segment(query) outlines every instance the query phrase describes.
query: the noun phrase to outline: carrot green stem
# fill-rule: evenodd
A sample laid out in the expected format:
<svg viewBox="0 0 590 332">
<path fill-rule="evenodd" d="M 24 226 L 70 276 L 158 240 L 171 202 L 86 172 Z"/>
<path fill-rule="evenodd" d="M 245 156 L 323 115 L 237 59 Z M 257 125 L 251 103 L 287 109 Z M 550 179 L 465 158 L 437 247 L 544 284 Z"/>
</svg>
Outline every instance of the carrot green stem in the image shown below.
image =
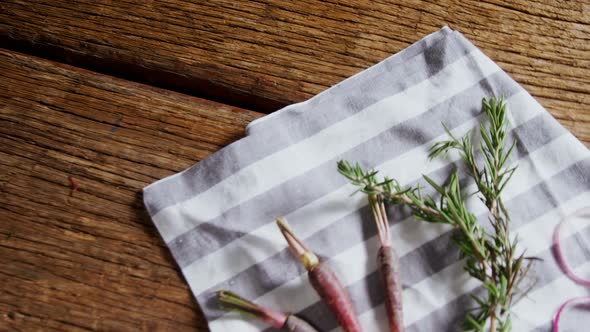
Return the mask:
<svg viewBox="0 0 590 332">
<path fill-rule="evenodd" d="M 370 195 L 369 200 L 375 221 L 377 227 L 379 239 L 382 247 L 390 247 L 391 245 L 390 235 L 389 228 L 389 224 L 383 200 L 379 195 Z"/>
<path fill-rule="evenodd" d="M 295 235 L 287 223 L 286 219 L 282 218 L 278 218 L 276 222 L 281 232 L 285 238 L 290 248 L 293 252 L 300 260 L 308 271 L 312 270 L 319 264 L 319 260 L 317 256 Z"/>
<path fill-rule="evenodd" d="M 218 292 L 218 300 L 229 309 L 239 312 L 245 315 L 249 315 L 264 321 L 276 328 L 282 328 L 285 324 L 288 316 L 279 312 L 272 311 L 254 303 L 232 292 L 223 290 Z"/>
</svg>

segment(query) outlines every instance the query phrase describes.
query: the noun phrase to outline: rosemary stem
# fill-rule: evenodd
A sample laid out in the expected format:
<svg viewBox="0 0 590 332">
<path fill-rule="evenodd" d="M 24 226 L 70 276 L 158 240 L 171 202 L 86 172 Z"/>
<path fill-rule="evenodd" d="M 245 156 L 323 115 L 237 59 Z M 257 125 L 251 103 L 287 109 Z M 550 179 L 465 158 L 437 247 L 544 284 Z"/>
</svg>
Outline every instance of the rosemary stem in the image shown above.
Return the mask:
<svg viewBox="0 0 590 332">
<path fill-rule="evenodd" d="M 400 194 L 387 192 L 379 186 L 368 186 L 368 189 L 372 190 L 377 192 L 379 196 L 388 198 L 391 200 L 398 200 L 402 202 L 406 205 L 417 208 L 423 212 L 433 217 L 442 218 L 439 212 L 423 204 L 417 205 L 405 194 Z"/>
<path fill-rule="evenodd" d="M 490 332 L 496 332 L 496 321 L 497 321 L 496 317 L 496 313 L 493 311 L 492 310 L 490 317 Z"/>
</svg>

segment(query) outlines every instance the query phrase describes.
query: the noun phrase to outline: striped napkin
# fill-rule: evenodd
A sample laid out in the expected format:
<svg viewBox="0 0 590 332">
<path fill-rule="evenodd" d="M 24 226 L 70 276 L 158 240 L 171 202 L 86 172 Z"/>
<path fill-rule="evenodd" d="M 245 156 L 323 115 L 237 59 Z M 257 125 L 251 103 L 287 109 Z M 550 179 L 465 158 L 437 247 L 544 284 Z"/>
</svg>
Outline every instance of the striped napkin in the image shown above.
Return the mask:
<svg viewBox="0 0 590 332">
<path fill-rule="evenodd" d="M 590 204 L 590 152 L 541 107 L 527 92 L 458 32 L 445 27 L 397 54 L 325 91 L 305 102 L 289 106 L 249 125 L 246 137 L 230 145 L 185 171 L 157 182 L 144 189 L 145 204 L 162 237 L 167 244 L 204 312 L 212 332 L 261 331 L 268 327 L 220 311 L 214 296 L 218 289 L 229 289 L 272 308 L 300 314 L 324 331 L 338 330 L 336 322 L 309 284 L 304 271 L 289 251 L 274 222 L 276 217 L 286 216 L 294 230 L 321 257 L 334 267 L 350 293 L 366 331 L 385 331 L 384 299 L 376 267 L 377 235 L 364 195 L 351 195 L 356 189 L 337 173 L 336 162 L 341 159 L 355 161 L 400 180 L 402 185 L 421 183 L 423 174 L 443 182 L 455 167 L 462 167 L 457 156 L 431 161 L 427 160 L 427 150 L 433 143 L 446 137 L 441 123 L 445 123 L 455 135 L 461 135 L 478 125 L 482 117 L 481 102 L 484 97 L 504 95 L 510 108 L 511 136 L 519 141 L 511 162 L 520 166 L 503 195 L 513 220 L 512 226 L 529 254 L 544 259 L 536 265 L 537 282 L 528 297 L 514 307 L 513 331 L 550 331 L 550 319 L 561 302 L 585 291 L 562 274 L 551 253 L 551 237 L 555 226 L 564 216 Z M 401 258 L 405 323 L 408 331 L 457 331 L 467 308 L 473 305 L 468 295 L 482 288 L 464 273 L 458 253 L 451 242 L 448 227 L 416 221 L 403 209 L 393 208 L 389 211 L 393 244 Z M 590 220 L 573 224 L 564 236 L 576 239 L 565 243 L 590 243 Z M 570 255 L 570 262 L 579 274 L 590 274 L 590 255 L 579 250 Z M 468 206 L 482 221 L 486 219 L 485 207 L 473 196 Z"/>
</svg>

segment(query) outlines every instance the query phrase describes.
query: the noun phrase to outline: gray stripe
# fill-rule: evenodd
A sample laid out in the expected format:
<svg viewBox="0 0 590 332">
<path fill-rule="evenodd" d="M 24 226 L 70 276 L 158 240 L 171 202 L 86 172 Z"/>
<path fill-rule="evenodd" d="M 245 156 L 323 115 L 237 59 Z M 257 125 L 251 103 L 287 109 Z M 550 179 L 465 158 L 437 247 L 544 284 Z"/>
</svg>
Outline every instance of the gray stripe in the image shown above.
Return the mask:
<svg viewBox="0 0 590 332">
<path fill-rule="evenodd" d="M 221 289 L 231 289 L 251 298 L 255 298 L 279 286 L 300 275 L 304 271 L 295 264 L 291 264 L 292 258 L 290 251 L 285 250 L 222 282 L 202 293 L 199 297 L 200 303 L 205 303 L 214 291 Z M 365 241 L 369 238 L 376 235 L 376 230 L 372 223 L 362 222 L 371 219 L 370 210 L 366 207 L 352 213 L 322 230 L 314 234 L 305 240 L 315 252 L 324 257 L 331 257 L 357 244 Z M 518 158 L 524 158 L 528 153 L 537 149 L 566 131 L 558 125 L 552 125 L 556 123 L 548 114 L 544 113 L 514 129 L 511 135 L 518 135 L 526 143 L 530 144 L 527 149 L 518 147 L 514 155 Z M 440 183 L 446 179 L 455 165 L 448 165 L 427 175 Z M 395 208 L 391 215 L 396 215 L 396 222 L 409 216 L 408 210 Z M 531 140 L 530 137 L 535 137 L 539 127 L 549 128 L 545 133 L 542 140 Z M 222 312 L 214 312 L 216 307 L 204 307 L 210 319 L 217 316 Z M 443 243 L 433 244 L 438 252 L 442 251 L 441 244 L 445 246 L 448 241 L 444 239 Z M 432 248 L 426 246 L 415 250 L 419 251 L 430 252 Z M 335 238 L 344 239 L 340 241 L 326 241 L 326 238 Z M 447 265 L 444 260 L 439 260 L 435 263 Z M 418 180 L 412 185 L 415 185 L 422 180 Z M 414 267 L 408 263 L 410 269 Z"/>
<path fill-rule="evenodd" d="M 336 161 L 340 159 L 356 160 L 369 167 L 374 167 L 430 140 L 443 133 L 442 122 L 453 128 L 466 122 L 481 113 L 480 107 L 481 99 L 485 96 L 503 93 L 509 95 L 521 91 L 517 84 L 510 80 L 506 80 L 506 74 L 500 72 L 436 106 L 424 114 L 399 124 L 337 157 L 264 193 L 257 196 L 242 204 L 230 209 L 212 221 L 204 223 L 170 241 L 168 245 L 179 265 L 184 267 L 202 257 L 224 246 L 232 241 L 269 222 L 278 216 L 287 214 L 331 192 L 347 182 L 335 170 Z"/>
<path fill-rule="evenodd" d="M 553 325 L 553 321 L 552 320 L 550 321 L 543 324 L 543 325 L 532 330 L 531 332 L 552 332 Z M 561 327 L 561 324 L 560 325 Z"/>
<path fill-rule="evenodd" d="M 542 325 L 544 326 L 537 327 L 537 328 L 532 330 L 531 332 L 552 332 L 553 330 L 553 320 L 551 320 L 549 321 Z M 566 332 L 568 331 L 564 331 L 562 332 Z"/>
<path fill-rule="evenodd" d="M 260 130 L 264 123 L 258 125 L 254 133 L 226 147 L 177 176 L 163 180 L 157 184 L 144 189 L 144 203 L 152 216 L 164 208 L 186 200 L 204 191 L 245 167 L 267 156 L 316 133 L 385 98 L 400 92 L 411 86 L 427 79 L 464 55 L 476 48 L 461 36 L 453 34 L 432 44 L 424 43 L 420 54 L 410 59 L 404 59 L 403 63 L 393 57 L 378 64 L 369 71 L 344 82 L 311 99 L 306 104 L 296 104 L 287 112 L 282 112 L 277 124 L 272 117 L 264 122 L 265 130 Z M 351 90 L 341 88 L 352 84 L 359 87 Z"/>
<path fill-rule="evenodd" d="M 547 181 L 535 186 L 532 190 L 520 195 L 507 203 L 507 207 L 512 214 L 512 221 L 513 227 L 520 227 L 567 200 L 573 198 L 590 186 L 590 178 L 585 176 L 590 168 L 590 158 L 573 165 Z M 459 259 L 458 251 L 449 244 L 451 234 L 447 233 L 403 257 L 400 262 L 403 268 L 402 281 L 404 285 L 412 285 L 441 270 Z M 369 310 L 383 303 L 385 298 L 380 285 L 378 272 L 374 272 L 362 280 L 351 285 L 347 289 L 359 314 Z M 313 323 L 321 330 L 330 330 L 336 327 L 337 323 L 322 302 L 317 302 L 297 314 Z M 480 219 L 485 219 L 488 215 L 480 215 Z M 463 311 L 465 307 L 460 308 L 450 307 Z"/>
<path fill-rule="evenodd" d="M 466 309 L 475 307 L 475 303 L 468 293 L 447 304 L 429 315 L 423 319 L 413 324 L 407 328 L 407 332 L 453 331 L 457 331 L 461 330 L 461 326 L 464 318 Z M 551 249 L 545 251 L 537 256 L 543 260 L 536 263 L 535 271 L 530 272 L 532 276 L 539 278 L 532 290 L 538 289 L 550 283 L 556 279 L 565 275 L 556 263 Z M 562 241 L 562 246 L 570 253 L 576 253 L 568 257 L 568 262 L 574 267 L 581 265 L 590 260 L 590 255 L 586 252 L 579 250 L 581 248 L 571 239 L 582 237 L 586 239 L 590 239 L 590 226 Z M 539 332 L 543 331 L 546 332 L 551 331 L 551 322 L 533 330 Z M 479 288 L 470 294 L 484 294 L 483 288 Z M 538 317 L 541 319 L 547 319 L 550 317 Z M 542 302 L 537 305 L 543 306 Z"/>
</svg>

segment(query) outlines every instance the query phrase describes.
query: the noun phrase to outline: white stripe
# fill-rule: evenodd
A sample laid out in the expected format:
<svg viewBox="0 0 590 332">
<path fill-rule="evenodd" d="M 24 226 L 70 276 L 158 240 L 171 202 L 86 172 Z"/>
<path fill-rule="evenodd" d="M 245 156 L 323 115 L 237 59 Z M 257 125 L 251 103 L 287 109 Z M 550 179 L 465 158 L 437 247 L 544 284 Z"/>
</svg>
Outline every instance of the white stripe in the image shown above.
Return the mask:
<svg viewBox="0 0 590 332">
<path fill-rule="evenodd" d="M 571 298 L 588 294 L 588 288 L 576 283 L 564 275 L 548 284 L 528 294 L 528 296 L 514 306 L 512 318 L 513 322 L 513 331 L 529 331 L 546 324 L 556 313 L 561 304 Z M 590 275 L 590 262 L 586 262 L 573 270 L 581 275 Z M 586 316 L 586 323 L 582 326 L 578 325 L 578 331 L 588 330 L 588 323 L 590 320 Z M 560 325 L 567 325 L 564 320 Z M 560 330 L 565 331 L 562 326 Z"/>
<path fill-rule="evenodd" d="M 226 211 L 292 178 L 302 174 L 368 140 L 395 125 L 422 114 L 434 106 L 470 87 L 482 79 L 501 69 L 477 49 L 446 67 L 440 72 L 430 78 L 402 92 L 380 101 L 358 113 L 322 130 L 314 135 L 260 160 L 240 170 L 197 196 L 178 204 L 165 208 L 152 217 L 164 240 L 168 242 L 199 224 L 216 218 Z"/>
<path fill-rule="evenodd" d="M 266 259 L 279 252 L 285 248 L 285 241 L 277 233 L 276 225 L 272 221 L 249 233 L 218 250 L 192 263 L 184 268 L 183 272 L 194 293 L 198 295 L 220 282 L 229 278 Z M 292 225 L 296 233 L 303 239 L 326 227 L 367 204 L 366 199 L 361 195 L 349 196 L 356 189 L 350 184 L 341 187 L 307 205 L 302 207 L 286 216 L 288 220 L 303 221 Z M 435 142 L 445 139 L 448 135 L 444 134 L 424 144 L 384 163 L 377 167 L 384 174 L 396 174 L 397 179 L 403 184 L 412 182 L 420 178 L 422 174 L 428 174 L 450 162 L 437 160 L 430 162 L 427 158 L 429 147 Z M 519 111 L 512 115 L 511 124 L 517 126 L 526 122 L 542 112 L 542 108 L 524 91 L 523 91 L 514 95 L 507 101 L 510 108 Z M 479 123 L 479 119 L 475 118 L 452 130 L 454 135 L 461 136 Z M 403 167 L 406 165 L 419 165 L 422 167 Z M 205 271 L 202 267 L 208 267 Z"/>
<path fill-rule="evenodd" d="M 424 318 L 429 314 L 464 294 L 468 293 L 480 285 L 479 281 L 469 277 L 463 270 L 463 261 L 459 261 L 430 277 L 409 288 L 405 289 L 403 293 L 404 313 L 404 324 L 408 326 Z M 551 239 L 555 226 L 565 216 L 587 205 L 590 200 L 590 192 L 586 192 L 554 209 L 517 230 L 520 241 L 520 248 L 525 248 L 530 255 L 538 254 L 549 249 L 551 245 Z M 551 317 L 551 314 L 538 314 L 540 310 L 555 310 L 562 302 L 560 298 L 556 297 L 535 303 L 520 301 L 514 309 L 517 314 L 527 311 L 534 311 L 534 321 L 545 322 L 542 318 Z M 387 319 L 382 305 L 360 315 L 361 324 L 366 331 L 385 331 L 379 326 L 385 326 Z M 564 232 L 564 237 L 590 226 L 590 219 L 586 218 L 586 220 L 578 223 Z M 513 331 L 525 331 L 526 329 L 513 327 Z M 538 264 L 555 264 L 546 261 Z M 518 307 L 525 305 L 524 310 Z"/>
<path fill-rule="evenodd" d="M 504 196 L 507 201 L 517 195 L 525 192 L 535 185 L 567 168 L 573 164 L 585 158 L 589 153 L 582 144 L 572 144 L 572 135 L 565 134 L 519 161 L 519 172 L 507 187 Z M 376 236 L 364 243 L 360 243 L 332 258 L 331 264 L 341 276 L 343 284 L 349 285 L 364 278 L 376 270 L 375 258 L 378 245 Z M 306 277 L 302 275 L 286 284 L 263 295 L 257 301 L 290 312 L 297 312 L 317 301 L 318 297 L 308 283 Z M 446 232 L 449 228 L 445 225 L 429 224 L 408 219 L 397 224 L 392 227 L 392 240 L 399 255 L 402 256 Z M 471 196 L 468 205 L 471 211 L 477 214 L 485 212 L 485 208 L 476 197 Z M 553 158 L 558 154 L 560 158 Z"/>
</svg>

